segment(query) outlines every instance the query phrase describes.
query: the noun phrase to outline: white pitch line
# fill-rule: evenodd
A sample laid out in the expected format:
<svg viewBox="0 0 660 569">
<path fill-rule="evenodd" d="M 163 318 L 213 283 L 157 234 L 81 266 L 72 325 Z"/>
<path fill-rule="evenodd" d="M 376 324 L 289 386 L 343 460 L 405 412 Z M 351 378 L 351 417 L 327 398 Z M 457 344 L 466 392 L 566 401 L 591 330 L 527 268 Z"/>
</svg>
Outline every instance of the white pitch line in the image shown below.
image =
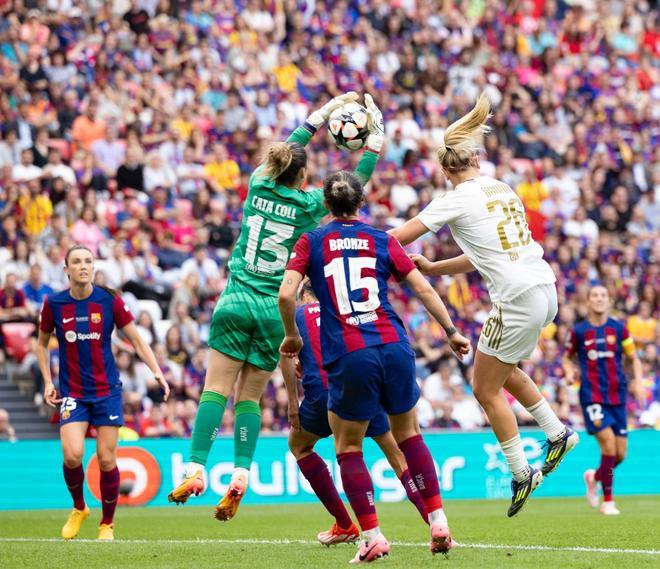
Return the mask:
<svg viewBox="0 0 660 569">
<path fill-rule="evenodd" d="M 56 538 L 14 538 L 0 537 L 0 542 L 17 543 L 92 543 L 113 544 L 217 544 L 281 545 L 319 545 L 318 541 L 287 539 L 276 540 L 260 539 L 173 539 L 169 540 L 163 539 L 122 539 L 109 542 L 103 542 L 92 539 L 76 539 L 69 542 Z M 506 550 L 551 551 L 559 551 L 614 554 L 636 554 L 656 556 L 660 556 L 660 550 L 578 547 L 558 547 L 539 545 L 519 545 L 470 543 L 456 543 L 457 548 Z M 402 542 L 393 542 L 392 545 L 402 547 L 428 547 L 428 543 Z"/>
</svg>

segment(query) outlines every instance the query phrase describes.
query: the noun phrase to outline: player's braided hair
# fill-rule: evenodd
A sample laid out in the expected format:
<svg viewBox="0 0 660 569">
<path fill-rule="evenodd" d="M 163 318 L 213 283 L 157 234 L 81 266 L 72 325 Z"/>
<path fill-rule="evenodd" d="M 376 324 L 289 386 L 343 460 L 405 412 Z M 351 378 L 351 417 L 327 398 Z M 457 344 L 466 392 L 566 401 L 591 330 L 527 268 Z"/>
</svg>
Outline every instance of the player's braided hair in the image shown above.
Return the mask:
<svg viewBox="0 0 660 569">
<path fill-rule="evenodd" d="M 340 171 L 328 176 L 324 181 L 324 199 L 333 216 L 338 217 L 349 217 L 355 215 L 365 199 L 362 184 L 353 173 L 346 171 Z"/>
<path fill-rule="evenodd" d="M 482 92 L 473 109 L 465 116 L 448 126 L 444 135 L 444 144 L 440 146 L 437 152 L 438 159 L 442 167 L 451 172 L 459 172 L 472 167 L 475 154 L 483 144 L 483 135 L 490 130 L 485 124 L 490 116 L 491 107 L 488 98 Z"/>
<path fill-rule="evenodd" d="M 299 144 L 295 143 L 280 142 L 272 145 L 268 151 L 265 160 L 265 167 L 263 173 L 280 185 L 290 186 L 295 183 L 301 169 L 307 166 L 307 154 L 305 148 Z"/>
</svg>

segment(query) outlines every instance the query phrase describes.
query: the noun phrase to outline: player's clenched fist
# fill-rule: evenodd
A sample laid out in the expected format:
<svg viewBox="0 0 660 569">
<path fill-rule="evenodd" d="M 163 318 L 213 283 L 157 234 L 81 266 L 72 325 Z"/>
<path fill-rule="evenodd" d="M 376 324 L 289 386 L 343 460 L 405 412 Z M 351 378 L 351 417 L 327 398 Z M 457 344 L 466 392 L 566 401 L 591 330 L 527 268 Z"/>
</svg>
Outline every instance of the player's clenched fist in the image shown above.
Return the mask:
<svg viewBox="0 0 660 569">
<path fill-rule="evenodd" d="M 292 358 L 298 355 L 303 345 L 303 341 L 300 335 L 296 336 L 285 336 L 285 337 L 280 346 L 279 352 L 282 356 Z"/>
</svg>

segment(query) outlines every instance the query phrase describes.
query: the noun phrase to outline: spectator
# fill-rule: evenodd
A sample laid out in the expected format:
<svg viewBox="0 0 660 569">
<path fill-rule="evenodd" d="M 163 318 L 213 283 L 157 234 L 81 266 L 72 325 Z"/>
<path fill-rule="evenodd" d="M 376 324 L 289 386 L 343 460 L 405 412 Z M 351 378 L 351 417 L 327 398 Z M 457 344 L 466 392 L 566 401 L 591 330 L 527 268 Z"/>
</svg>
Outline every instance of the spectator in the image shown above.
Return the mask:
<svg viewBox="0 0 660 569">
<path fill-rule="evenodd" d="M 97 118 L 98 102 L 90 97 L 85 107 L 84 114 L 77 116 L 72 124 L 71 135 L 72 141 L 79 147 L 88 151 L 96 141 L 103 139 L 106 131 L 106 123 L 102 120 Z"/>
<path fill-rule="evenodd" d="M 41 266 L 37 264 L 33 264 L 30 268 L 29 277 L 27 283 L 23 286 L 23 290 L 29 309 L 35 316 L 40 310 L 45 296 L 53 294 L 54 290 L 48 285 L 43 283 L 42 276 L 43 272 Z"/>
<path fill-rule="evenodd" d="M 165 437 L 175 437 L 183 435 L 184 430 L 180 423 L 176 422 L 171 422 L 167 417 L 160 404 L 154 404 L 149 411 L 148 417 L 143 420 L 140 426 L 141 436 L 146 438 Z"/>
<path fill-rule="evenodd" d="M 16 275 L 12 273 L 7 273 L 4 279 L 4 285 L 0 292 L 0 323 L 6 322 L 25 321 L 30 320 L 30 313 L 26 301 L 25 293 L 17 287 L 17 280 Z"/>
<path fill-rule="evenodd" d="M 5 440 L 11 442 L 15 442 L 19 439 L 17 439 L 14 427 L 11 425 L 10 420 L 9 413 L 4 409 L 0 409 L 0 440 Z"/>
</svg>

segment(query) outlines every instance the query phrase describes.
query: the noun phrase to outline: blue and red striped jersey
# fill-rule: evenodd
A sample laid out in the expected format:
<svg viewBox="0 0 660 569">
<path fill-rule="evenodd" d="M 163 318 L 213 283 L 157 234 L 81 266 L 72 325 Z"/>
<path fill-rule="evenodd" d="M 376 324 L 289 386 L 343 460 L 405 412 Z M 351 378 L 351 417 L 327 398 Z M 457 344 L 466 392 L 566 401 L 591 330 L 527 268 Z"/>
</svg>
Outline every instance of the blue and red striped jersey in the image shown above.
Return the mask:
<svg viewBox="0 0 660 569">
<path fill-rule="evenodd" d="M 407 334 L 401 320 L 389 303 L 387 282 L 391 275 L 400 281 L 416 268 L 398 242 L 386 233 L 356 220 L 336 220 L 300 237 L 293 251 L 287 268 L 308 276 L 321 306 L 321 345 L 324 368 L 345 354 L 364 348 L 395 342 L 408 342 Z"/>
<path fill-rule="evenodd" d="M 303 372 L 302 384 L 305 398 L 313 401 L 321 394 L 328 389 L 328 383 L 327 374 L 322 366 L 322 356 L 320 338 L 320 320 L 321 308 L 317 302 L 298 307 L 296 311 L 296 322 L 303 341 L 303 347 L 298 356 Z"/>
<path fill-rule="evenodd" d="M 69 289 L 46 297 L 41 310 L 40 329 L 46 333 L 55 332 L 59 345 L 60 360 L 59 387 L 61 396 L 92 402 L 121 390 L 121 383 L 111 348 L 111 336 L 115 325 L 120 329 L 134 320 L 132 315 L 120 296 L 114 296 L 104 289 L 95 286 L 90 296 L 83 300 L 74 299 L 70 294 Z"/>
<path fill-rule="evenodd" d="M 634 348 L 634 344 L 625 325 L 613 318 L 609 318 L 603 326 L 594 326 L 588 320 L 584 320 L 575 325 L 567 339 L 566 346 L 566 351 L 569 356 L 577 356 L 580 367 L 581 377 L 579 396 L 582 404 L 598 403 L 609 405 L 618 405 L 625 404 L 627 395 L 627 380 L 623 370 L 622 357 L 625 351 L 629 354 L 630 346 Z"/>
</svg>

